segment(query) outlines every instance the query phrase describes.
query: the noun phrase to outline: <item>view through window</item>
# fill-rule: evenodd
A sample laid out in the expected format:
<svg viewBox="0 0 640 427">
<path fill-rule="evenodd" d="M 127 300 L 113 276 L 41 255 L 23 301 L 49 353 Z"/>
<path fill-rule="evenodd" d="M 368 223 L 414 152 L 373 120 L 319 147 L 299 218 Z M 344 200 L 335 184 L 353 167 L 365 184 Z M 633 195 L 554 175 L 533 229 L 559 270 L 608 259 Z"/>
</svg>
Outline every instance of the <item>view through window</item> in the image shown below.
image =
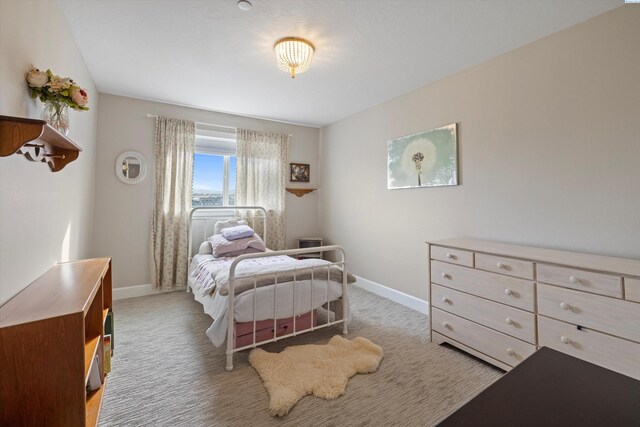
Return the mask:
<svg viewBox="0 0 640 427">
<path fill-rule="evenodd" d="M 221 206 L 228 206 L 235 205 L 236 163 L 236 156 L 228 155 L 197 153 L 194 156 L 194 169 L 192 189 L 192 207 Z"/>
</svg>

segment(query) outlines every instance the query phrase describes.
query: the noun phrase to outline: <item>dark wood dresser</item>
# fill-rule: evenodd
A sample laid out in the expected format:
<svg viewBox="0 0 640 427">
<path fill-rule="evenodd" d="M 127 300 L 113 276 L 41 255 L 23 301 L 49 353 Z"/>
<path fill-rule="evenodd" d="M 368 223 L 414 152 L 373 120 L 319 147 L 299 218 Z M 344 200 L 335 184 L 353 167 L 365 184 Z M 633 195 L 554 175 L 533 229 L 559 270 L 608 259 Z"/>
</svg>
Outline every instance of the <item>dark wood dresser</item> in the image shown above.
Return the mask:
<svg viewBox="0 0 640 427">
<path fill-rule="evenodd" d="M 544 427 L 561 426 L 595 426 L 640 427 L 640 381 L 563 353 L 544 347 L 536 352 L 474 398 L 442 421 L 439 426 L 443 427 L 462 426 L 492 426 Z"/>
</svg>

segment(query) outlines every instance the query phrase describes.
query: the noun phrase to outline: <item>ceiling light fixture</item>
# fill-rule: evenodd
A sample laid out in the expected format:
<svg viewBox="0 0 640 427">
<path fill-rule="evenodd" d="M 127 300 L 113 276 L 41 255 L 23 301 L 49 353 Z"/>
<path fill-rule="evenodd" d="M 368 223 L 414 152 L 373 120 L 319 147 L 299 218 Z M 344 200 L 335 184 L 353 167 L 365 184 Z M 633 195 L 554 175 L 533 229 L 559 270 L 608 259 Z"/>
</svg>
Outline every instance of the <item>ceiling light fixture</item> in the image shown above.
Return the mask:
<svg viewBox="0 0 640 427">
<path fill-rule="evenodd" d="M 304 39 L 296 37 L 286 37 L 277 41 L 274 46 L 277 62 L 280 69 L 291 74 L 291 78 L 295 78 L 296 73 L 299 74 L 304 72 L 309 69 L 315 49 L 312 43 Z"/>
</svg>

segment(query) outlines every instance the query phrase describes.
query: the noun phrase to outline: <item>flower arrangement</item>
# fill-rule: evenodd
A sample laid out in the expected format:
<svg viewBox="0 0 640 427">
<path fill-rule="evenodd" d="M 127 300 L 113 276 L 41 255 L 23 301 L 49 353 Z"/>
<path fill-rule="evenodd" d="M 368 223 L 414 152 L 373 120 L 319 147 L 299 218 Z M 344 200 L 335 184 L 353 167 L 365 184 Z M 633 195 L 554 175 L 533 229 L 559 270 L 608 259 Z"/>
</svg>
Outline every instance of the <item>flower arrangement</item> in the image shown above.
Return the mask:
<svg viewBox="0 0 640 427">
<path fill-rule="evenodd" d="M 88 95 L 87 91 L 76 84 L 72 79 L 55 75 L 49 70 L 45 72 L 41 71 L 32 65 L 26 76 L 27 81 L 32 99 L 38 98 L 44 103 L 52 103 L 60 105 L 66 105 L 74 110 L 85 111 L 89 110 L 88 103 Z"/>
</svg>

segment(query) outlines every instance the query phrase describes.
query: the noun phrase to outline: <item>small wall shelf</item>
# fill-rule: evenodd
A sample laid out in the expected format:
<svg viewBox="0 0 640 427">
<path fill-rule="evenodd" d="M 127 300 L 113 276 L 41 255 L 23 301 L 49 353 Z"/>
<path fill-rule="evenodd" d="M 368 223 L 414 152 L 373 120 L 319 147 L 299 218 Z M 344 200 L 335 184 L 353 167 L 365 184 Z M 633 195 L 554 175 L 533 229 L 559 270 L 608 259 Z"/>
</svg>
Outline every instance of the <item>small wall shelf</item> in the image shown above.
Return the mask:
<svg viewBox="0 0 640 427">
<path fill-rule="evenodd" d="M 79 153 L 82 149 L 67 137 L 61 134 L 42 120 L 5 116 L 0 116 L 0 158 L 16 154 L 21 154 L 31 161 L 47 163 L 53 172 L 60 171 L 69 163 L 77 159 Z"/>
<path fill-rule="evenodd" d="M 318 190 L 314 188 L 286 188 L 286 191 L 297 196 L 297 197 L 301 197 L 305 195 L 316 190 Z"/>
</svg>

